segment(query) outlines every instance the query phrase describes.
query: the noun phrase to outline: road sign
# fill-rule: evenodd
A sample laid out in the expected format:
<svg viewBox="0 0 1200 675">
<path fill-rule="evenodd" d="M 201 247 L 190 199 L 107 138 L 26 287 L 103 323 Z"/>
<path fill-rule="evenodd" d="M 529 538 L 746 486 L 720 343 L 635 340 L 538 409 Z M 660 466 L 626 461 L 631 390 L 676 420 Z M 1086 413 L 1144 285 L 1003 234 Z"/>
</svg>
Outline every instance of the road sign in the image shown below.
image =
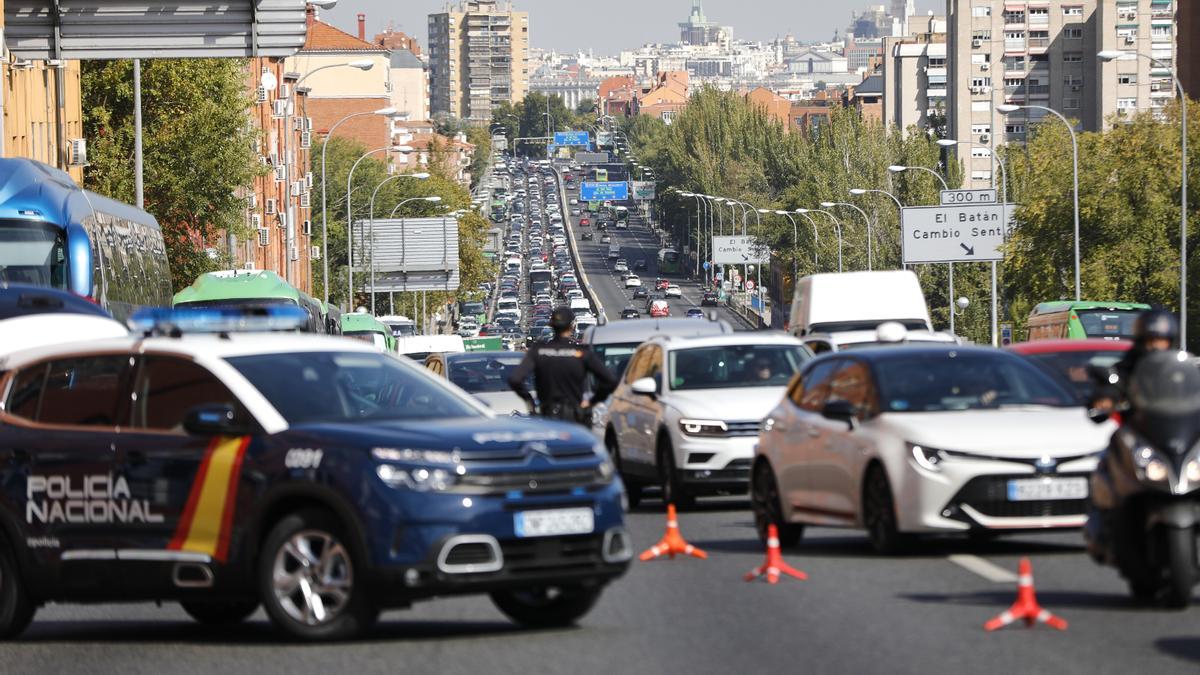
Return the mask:
<svg viewBox="0 0 1200 675">
<path fill-rule="evenodd" d="M 714 236 L 712 240 L 714 256 L 713 261 L 718 264 L 762 264 L 768 262 L 769 254 L 767 247 L 754 244 L 754 237 L 746 236 Z"/>
<path fill-rule="evenodd" d="M 997 204 L 997 191 L 993 189 L 980 189 L 978 190 L 944 190 L 940 192 L 942 205 L 960 205 L 993 204 Z"/>
<path fill-rule="evenodd" d="M 609 153 L 605 152 L 584 152 L 580 151 L 575 154 L 575 161 L 582 165 L 597 164 L 603 164 L 609 162 Z"/>
<path fill-rule="evenodd" d="M 554 144 L 560 146 L 587 146 L 590 144 L 588 131 L 568 131 L 566 132 L 555 132 L 554 137 Z"/>
<path fill-rule="evenodd" d="M 903 260 L 904 264 L 995 261 L 1004 258 L 999 249 L 1013 229 L 1013 216 L 1017 208 L 1012 204 L 904 207 L 901 220 Z M 1007 213 L 1007 222 L 1003 221 Z"/>
<path fill-rule="evenodd" d="M 747 280 L 745 283 L 747 290 L 753 290 L 755 287 L 755 282 L 752 280 Z"/>
<path fill-rule="evenodd" d="M 625 182 L 613 182 L 582 182 L 580 189 L 580 199 L 591 202 L 598 201 L 623 201 L 629 199 L 629 185 Z"/>
<path fill-rule="evenodd" d="M 613 144 L 613 136 L 612 132 L 602 131 L 597 133 L 597 146 L 607 146 L 611 147 Z"/>
<path fill-rule="evenodd" d="M 651 181 L 633 181 L 633 199 L 641 201 L 646 201 L 655 199 L 655 183 Z"/>
<path fill-rule="evenodd" d="M 710 264 L 708 261 L 704 261 L 702 264 L 703 269 L 707 270 L 710 268 Z"/>
<path fill-rule="evenodd" d="M 1012 323 L 999 323 L 1000 335 L 1000 346 L 1007 346 L 1013 343 L 1013 334 L 1014 328 Z"/>
</svg>

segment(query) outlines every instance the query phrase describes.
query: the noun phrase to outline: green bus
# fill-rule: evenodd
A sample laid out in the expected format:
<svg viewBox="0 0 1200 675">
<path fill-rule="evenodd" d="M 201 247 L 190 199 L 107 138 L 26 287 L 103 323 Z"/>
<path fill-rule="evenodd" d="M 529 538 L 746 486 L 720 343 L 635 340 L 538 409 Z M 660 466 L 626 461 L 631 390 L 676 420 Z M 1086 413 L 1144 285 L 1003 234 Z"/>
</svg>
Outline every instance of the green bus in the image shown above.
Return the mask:
<svg viewBox="0 0 1200 675">
<path fill-rule="evenodd" d="M 1136 317 L 1143 311 L 1150 309 L 1150 305 L 1142 303 L 1112 302 L 1092 302 L 1057 301 L 1038 304 L 1031 313 L 1028 322 L 1028 340 L 1100 338 L 1114 340 L 1133 340 L 1133 328 Z"/>
<path fill-rule="evenodd" d="M 599 168 L 594 169 L 594 181 L 599 182 L 608 182 L 608 173 L 607 169 Z"/>
<path fill-rule="evenodd" d="M 272 271 L 264 270 L 228 270 L 202 274 L 188 287 L 175 294 L 172 303 L 174 307 L 223 307 L 287 305 L 300 307 L 308 313 L 309 319 L 302 331 L 314 333 L 331 333 L 327 319 L 331 313 L 324 309 L 321 302 L 300 291 Z"/>
<path fill-rule="evenodd" d="M 341 333 L 345 336 L 371 343 L 382 352 L 389 353 L 396 353 L 396 340 L 388 326 L 369 314 L 361 312 L 341 315 Z"/>
<path fill-rule="evenodd" d="M 664 275 L 679 274 L 682 270 L 682 257 L 674 248 L 664 248 L 659 251 L 657 265 L 658 265 L 657 272 L 660 275 Z"/>
</svg>

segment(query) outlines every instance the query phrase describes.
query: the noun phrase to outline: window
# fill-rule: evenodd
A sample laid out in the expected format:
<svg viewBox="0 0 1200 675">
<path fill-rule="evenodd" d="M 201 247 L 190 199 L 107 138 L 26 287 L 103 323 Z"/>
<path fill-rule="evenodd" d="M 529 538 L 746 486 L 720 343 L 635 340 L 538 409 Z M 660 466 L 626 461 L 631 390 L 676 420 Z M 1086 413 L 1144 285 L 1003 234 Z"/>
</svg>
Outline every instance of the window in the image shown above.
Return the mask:
<svg viewBox="0 0 1200 675">
<path fill-rule="evenodd" d="M 1025 82 L 1025 78 L 1005 78 L 1005 87 L 1019 87 L 1023 86 Z"/>
<path fill-rule="evenodd" d="M 829 400 L 841 400 L 846 401 L 854 405 L 858 418 L 865 418 L 870 417 L 877 413 L 876 399 L 874 389 L 869 370 L 865 364 L 857 361 L 850 361 L 843 366 L 832 380 L 829 387 Z"/>
<path fill-rule="evenodd" d="M 1081 74 L 1075 73 L 1064 75 L 1064 85 L 1069 86 L 1081 86 L 1083 83 L 1083 78 Z"/>
<path fill-rule="evenodd" d="M 1069 109 L 1079 109 L 1079 98 L 1064 98 L 1064 108 Z"/>
<path fill-rule="evenodd" d="M 1083 35 L 1083 27 L 1068 27 L 1063 30 L 1064 37 L 1068 39 L 1082 39 Z"/>
<path fill-rule="evenodd" d="M 972 8 L 972 17 L 991 17 L 991 6 L 976 6 Z"/>
<path fill-rule="evenodd" d="M 1013 25 L 1014 24 L 1025 24 L 1025 12 L 1016 10 L 1010 11 L 1005 10 L 1003 14 L 1005 24 Z"/>
<path fill-rule="evenodd" d="M 972 173 L 972 181 L 991 181 L 992 177 L 992 172 L 989 170 L 973 170 Z"/>
<path fill-rule="evenodd" d="M 1006 134 L 1025 134 L 1025 124 L 1006 124 L 1005 128 Z"/>
<path fill-rule="evenodd" d="M 831 360 L 816 365 L 803 376 L 803 386 L 796 389 L 795 393 L 799 398 L 793 398 L 793 402 L 800 407 L 811 412 L 821 412 L 829 392 L 830 381 L 841 362 Z"/>
<path fill-rule="evenodd" d="M 40 423 L 50 424 L 100 426 L 117 426 L 123 386 L 130 359 L 127 355 L 107 355 L 58 360 L 49 364 L 37 418 Z"/>
<path fill-rule="evenodd" d="M 6 409 L 10 414 L 30 420 L 36 419 L 38 407 L 44 383 L 47 368 L 46 364 L 42 363 L 24 370 L 19 373 L 13 385 Z"/>
<path fill-rule="evenodd" d="M 974 31 L 972 34 L 972 40 L 985 41 L 991 41 L 991 34 L 990 30 L 982 30 L 980 31 Z"/>
<path fill-rule="evenodd" d="M 1123 38 L 1132 39 L 1137 37 L 1138 33 L 1137 26 L 1123 26 L 1116 29 L 1117 38 Z"/>
<path fill-rule="evenodd" d="M 1078 63 L 1082 62 L 1082 54 L 1079 52 L 1064 52 L 1063 57 L 1063 62 L 1068 63 Z"/>
<path fill-rule="evenodd" d="M 984 147 L 973 146 L 971 152 L 971 156 L 975 158 L 982 158 L 986 159 L 991 157 L 991 149 Z"/>
<path fill-rule="evenodd" d="M 1169 39 L 1172 35 L 1172 27 L 1169 25 L 1153 25 L 1151 28 L 1151 36 L 1153 40 L 1158 41 Z"/>
<path fill-rule="evenodd" d="M 236 398 L 218 379 L 202 367 L 191 362 L 176 358 L 149 356 L 146 360 L 137 384 L 133 415 L 132 426 L 160 430 L 182 431 L 185 417 L 195 407 L 210 405 L 228 405 L 237 407 Z"/>
<path fill-rule="evenodd" d="M 698 347 L 673 350 L 670 354 L 669 378 L 671 390 L 689 390 L 750 387 L 785 386 L 800 368 L 807 355 L 804 351 L 788 345 L 738 344 L 709 347 Z"/>
<path fill-rule="evenodd" d="M 1008 71 L 1024 71 L 1026 66 L 1026 58 L 1023 56 L 1007 56 L 1003 59 L 1005 70 Z"/>
<path fill-rule="evenodd" d="M 991 87 L 991 77 L 974 77 L 971 81 L 971 88 L 982 87 Z"/>
<path fill-rule="evenodd" d="M 1063 16 L 1074 16 L 1083 17 L 1083 6 L 1063 6 L 1062 9 Z"/>
<path fill-rule="evenodd" d="M 1118 84 L 1125 85 L 1137 85 L 1137 73 L 1129 73 L 1127 74 L 1119 74 L 1117 78 Z"/>
<path fill-rule="evenodd" d="M 1137 98 L 1133 97 L 1128 98 L 1117 98 L 1117 107 L 1119 111 L 1125 111 L 1132 110 L 1137 108 Z"/>
<path fill-rule="evenodd" d="M 990 133 L 990 125 L 984 124 L 975 124 L 977 125 L 972 125 L 971 132 L 973 135 L 986 134 Z"/>
</svg>

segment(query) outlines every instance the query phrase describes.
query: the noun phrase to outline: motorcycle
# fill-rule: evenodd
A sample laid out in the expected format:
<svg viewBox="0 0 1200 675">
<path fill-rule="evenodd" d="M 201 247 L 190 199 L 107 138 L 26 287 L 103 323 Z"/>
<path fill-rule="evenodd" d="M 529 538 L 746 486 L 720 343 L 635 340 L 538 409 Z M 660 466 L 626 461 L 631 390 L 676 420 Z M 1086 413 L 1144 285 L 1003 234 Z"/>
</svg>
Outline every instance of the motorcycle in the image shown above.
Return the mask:
<svg viewBox="0 0 1200 675">
<path fill-rule="evenodd" d="M 1089 553 L 1097 563 L 1116 567 L 1128 584 L 1132 595 L 1139 599 L 1160 601 L 1169 607 L 1184 608 L 1190 603 L 1194 586 L 1200 578 L 1200 564 L 1197 559 L 1197 535 L 1200 528 L 1200 372 L 1185 352 L 1165 351 L 1146 355 L 1133 370 L 1127 385 L 1127 401 L 1117 406 L 1121 422 L 1090 481 L 1091 506 L 1085 536 Z M 1091 410 L 1092 420 L 1102 423 L 1110 414 Z M 1117 374 L 1109 372 L 1106 381 L 1117 385 Z"/>
</svg>

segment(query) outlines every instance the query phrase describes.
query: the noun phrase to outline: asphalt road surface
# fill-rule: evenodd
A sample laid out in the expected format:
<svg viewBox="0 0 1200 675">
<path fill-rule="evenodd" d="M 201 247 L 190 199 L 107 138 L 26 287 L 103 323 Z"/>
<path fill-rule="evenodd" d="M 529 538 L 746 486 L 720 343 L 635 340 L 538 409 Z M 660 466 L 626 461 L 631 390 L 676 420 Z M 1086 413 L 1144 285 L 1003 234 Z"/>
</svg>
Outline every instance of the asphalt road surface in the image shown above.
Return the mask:
<svg viewBox="0 0 1200 675">
<path fill-rule="evenodd" d="M 240 627 L 213 629 L 194 624 L 174 605 L 51 606 L 42 610 L 22 641 L 0 645 L 0 671 L 7 673 L 275 673 L 658 673 L 1021 673 L 1194 673 L 1200 671 L 1200 608 L 1176 612 L 1140 606 L 1129 600 L 1116 572 L 1093 565 L 1081 550 L 1079 533 L 1026 535 L 979 544 L 953 539 L 926 541 L 909 557 L 876 557 L 860 533 L 815 528 L 784 558 L 809 574 L 809 581 L 782 580 L 778 585 L 743 582 L 742 575 L 763 560 L 746 502 L 737 498 L 705 501 L 680 517 L 684 537 L 710 554 L 707 560 L 684 559 L 635 562 L 629 574 L 610 586 L 594 611 L 573 629 L 530 631 L 515 628 L 483 597 L 438 600 L 384 615 L 374 634 L 358 642 L 309 646 L 283 642 L 260 612 Z M 1021 556 L 1030 556 L 1042 605 L 1071 622 L 1066 632 L 1016 626 L 994 633 L 983 632 L 982 623 L 1008 606 L 1016 595 L 1012 575 Z M 628 518 L 638 551 L 655 544 L 664 527 L 660 505 L 652 498 Z"/>
</svg>

